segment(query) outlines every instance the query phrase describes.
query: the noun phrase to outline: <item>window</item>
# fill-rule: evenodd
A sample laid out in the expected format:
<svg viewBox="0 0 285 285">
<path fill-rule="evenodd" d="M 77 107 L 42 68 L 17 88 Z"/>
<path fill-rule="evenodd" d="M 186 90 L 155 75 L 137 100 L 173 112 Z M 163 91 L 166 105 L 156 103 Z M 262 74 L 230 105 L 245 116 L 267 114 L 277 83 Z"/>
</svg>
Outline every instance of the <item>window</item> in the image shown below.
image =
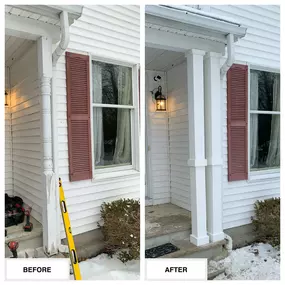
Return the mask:
<svg viewBox="0 0 285 285">
<path fill-rule="evenodd" d="M 133 84 L 132 75 L 133 71 L 132 67 L 117 65 L 96 61 L 92 61 L 92 91 L 93 131 L 93 164 L 95 169 L 108 167 L 133 165 L 132 152 L 132 122 L 134 106 L 133 101 Z"/>
<path fill-rule="evenodd" d="M 253 171 L 265 169 L 280 168 L 280 74 L 271 72 L 252 70 L 250 70 L 250 121 L 249 125 L 250 129 L 250 144 L 249 142 L 250 150 L 250 170 Z"/>
</svg>

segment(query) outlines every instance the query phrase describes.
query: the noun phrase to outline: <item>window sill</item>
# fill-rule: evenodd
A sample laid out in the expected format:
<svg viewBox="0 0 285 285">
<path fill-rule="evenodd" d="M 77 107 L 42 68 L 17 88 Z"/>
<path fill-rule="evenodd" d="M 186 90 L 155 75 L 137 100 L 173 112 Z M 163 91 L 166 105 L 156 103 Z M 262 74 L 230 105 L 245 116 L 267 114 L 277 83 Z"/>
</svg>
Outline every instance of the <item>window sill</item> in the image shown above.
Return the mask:
<svg viewBox="0 0 285 285">
<path fill-rule="evenodd" d="M 92 177 L 92 182 L 96 182 L 108 179 L 108 180 L 113 179 L 120 178 L 128 176 L 137 175 L 139 175 L 139 171 L 135 170 L 136 169 L 122 170 L 116 170 L 110 169 L 110 171 L 108 172 L 100 173 L 96 173 L 96 170 L 93 179 Z"/>
<path fill-rule="evenodd" d="M 249 173 L 249 177 L 248 181 L 249 183 L 260 182 L 258 181 L 263 182 L 267 180 L 278 179 L 280 179 L 280 169 L 270 169 L 272 170 L 267 170 L 253 171 Z"/>
</svg>

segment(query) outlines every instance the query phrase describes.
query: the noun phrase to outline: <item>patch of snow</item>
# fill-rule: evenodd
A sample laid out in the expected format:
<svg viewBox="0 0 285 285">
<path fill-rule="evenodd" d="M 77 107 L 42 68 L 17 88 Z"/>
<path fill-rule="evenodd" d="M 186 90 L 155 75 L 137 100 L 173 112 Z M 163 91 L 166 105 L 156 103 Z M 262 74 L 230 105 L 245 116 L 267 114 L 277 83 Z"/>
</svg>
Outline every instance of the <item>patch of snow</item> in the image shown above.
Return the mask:
<svg viewBox="0 0 285 285">
<path fill-rule="evenodd" d="M 135 280 L 139 279 L 140 275 L 140 260 L 134 260 L 124 263 L 119 260 L 115 254 L 112 258 L 105 254 L 101 254 L 96 257 L 79 263 L 82 279 L 83 280 Z M 73 279 L 73 274 L 70 278 Z"/>
<path fill-rule="evenodd" d="M 219 269 L 225 268 L 225 273 L 220 275 L 215 278 L 215 280 L 280 280 L 280 250 L 273 248 L 270 244 L 258 243 L 260 244 L 255 244 L 231 251 L 233 252 L 226 258 L 218 262 L 212 261 L 209 264 L 212 268 Z"/>
</svg>

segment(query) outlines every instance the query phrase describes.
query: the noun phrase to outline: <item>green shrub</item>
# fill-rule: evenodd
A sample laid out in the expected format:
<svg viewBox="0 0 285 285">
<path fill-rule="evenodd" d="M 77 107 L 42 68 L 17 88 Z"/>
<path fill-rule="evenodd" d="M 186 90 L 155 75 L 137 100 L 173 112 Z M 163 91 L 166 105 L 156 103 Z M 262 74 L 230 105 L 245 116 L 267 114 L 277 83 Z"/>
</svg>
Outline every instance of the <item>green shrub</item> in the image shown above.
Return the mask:
<svg viewBox="0 0 285 285">
<path fill-rule="evenodd" d="M 134 259 L 138 259 L 140 255 L 140 205 L 139 201 L 131 199 L 121 199 L 108 203 L 103 203 L 101 207 L 101 216 L 103 220 L 103 226 L 98 225 L 101 228 L 104 238 L 107 251 L 112 254 L 117 250 L 121 249 L 118 255 L 118 257 L 122 262 L 126 262 Z"/>
<path fill-rule="evenodd" d="M 257 201 L 254 206 L 255 212 L 255 218 L 252 217 L 253 228 L 258 242 L 268 242 L 273 246 L 280 245 L 280 198 L 274 198 L 261 201 Z"/>
</svg>

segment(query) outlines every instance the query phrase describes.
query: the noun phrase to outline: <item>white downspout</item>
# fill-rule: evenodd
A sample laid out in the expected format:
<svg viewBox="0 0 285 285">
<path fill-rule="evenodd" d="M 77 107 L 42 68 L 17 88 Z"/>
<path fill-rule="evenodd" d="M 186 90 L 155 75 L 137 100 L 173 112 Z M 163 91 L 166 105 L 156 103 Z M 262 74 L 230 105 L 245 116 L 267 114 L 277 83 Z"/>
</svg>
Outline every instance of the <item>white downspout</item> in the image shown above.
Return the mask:
<svg viewBox="0 0 285 285">
<path fill-rule="evenodd" d="M 220 73 L 221 77 L 221 81 L 227 72 L 234 62 L 235 57 L 234 42 L 234 38 L 233 34 L 228 34 L 227 37 L 227 59 L 226 61 L 221 68 Z M 224 239 L 225 239 L 227 243 L 226 243 L 225 247 L 229 254 L 231 254 L 233 246 L 233 241 L 231 237 L 229 235 L 225 234 L 224 235 Z"/>
<path fill-rule="evenodd" d="M 233 34 L 228 34 L 227 37 L 227 59 L 226 61 L 221 68 L 220 74 L 222 79 L 234 62 L 235 58 L 234 42 L 234 38 Z"/>
<path fill-rule="evenodd" d="M 61 39 L 58 45 L 52 55 L 52 59 L 53 65 L 55 65 L 60 56 L 64 53 L 68 46 L 70 38 L 69 27 L 68 12 L 64 11 L 62 11 L 60 15 L 60 19 L 61 35 Z"/>
<path fill-rule="evenodd" d="M 56 186 L 58 190 L 58 180 L 59 176 L 58 169 L 58 139 L 57 126 L 58 124 L 57 119 L 56 96 L 56 82 L 57 74 L 56 65 L 59 58 L 64 53 L 68 46 L 70 38 L 68 12 L 62 11 L 60 15 L 60 20 L 61 38 L 59 43 L 52 55 L 53 76 L 52 79 L 52 119 L 53 149 L 54 167 L 54 171 L 56 179 Z M 60 216 L 60 208 L 58 203 L 56 210 L 56 216 L 58 217 L 55 221 L 57 224 L 57 243 L 58 247 L 57 248 L 59 252 L 68 252 L 68 246 L 61 244 L 60 232 L 61 228 Z M 56 191 L 56 196 L 57 194 L 56 200 L 59 202 L 59 195 L 58 191 Z"/>
</svg>

